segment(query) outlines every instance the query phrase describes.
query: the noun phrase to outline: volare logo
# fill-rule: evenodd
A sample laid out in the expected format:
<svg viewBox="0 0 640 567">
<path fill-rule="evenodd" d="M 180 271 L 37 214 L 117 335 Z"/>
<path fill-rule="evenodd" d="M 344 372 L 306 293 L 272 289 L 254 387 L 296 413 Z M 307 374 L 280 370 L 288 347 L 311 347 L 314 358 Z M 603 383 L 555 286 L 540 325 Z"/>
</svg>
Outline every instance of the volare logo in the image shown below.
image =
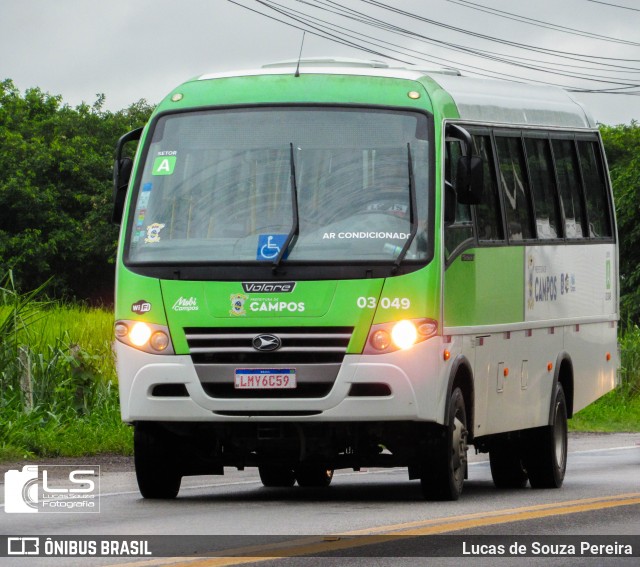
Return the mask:
<svg viewBox="0 0 640 567">
<path fill-rule="evenodd" d="M 245 293 L 291 293 L 295 289 L 296 283 L 295 281 L 285 281 L 281 282 L 242 282 L 242 286 Z"/>
<path fill-rule="evenodd" d="M 20 470 L 10 470 L 5 473 L 5 513 L 99 512 L 99 488 L 100 466 L 64 465 L 26 465 Z"/>
</svg>

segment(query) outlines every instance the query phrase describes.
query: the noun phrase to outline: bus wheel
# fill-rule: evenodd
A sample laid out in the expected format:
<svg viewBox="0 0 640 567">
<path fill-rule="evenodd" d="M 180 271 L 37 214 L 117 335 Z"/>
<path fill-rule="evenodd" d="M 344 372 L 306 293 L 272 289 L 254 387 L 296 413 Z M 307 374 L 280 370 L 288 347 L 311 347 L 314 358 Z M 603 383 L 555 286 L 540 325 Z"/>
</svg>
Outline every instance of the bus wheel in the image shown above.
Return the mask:
<svg viewBox="0 0 640 567">
<path fill-rule="evenodd" d="M 264 465 L 259 467 L 259 473 L 262 484 L 266 487 L 292 487 L 295 483 L 295 477 L 294 472 L 292 469 L 285 466 L 277 465 Z"/>
<path fill-rule="evenodd" d="M 134 433 L 134 461 L 137 481 L 140 492 L 143 497 L 149 499 L 172 499 L 176 497 L 180 488 L 182 475 L 175 465 L 176 455 L 172 450 L 175 445 L 169 433 L 151 424 L 141 422 L 135 424 Z"/>
<path fill-rule="evenodd" d="M 428 455 L 428 459 L 424 464 L 421 479 L 421 487 L 424 498 L 430 500 L 457 500 L 462 491 L 467 469 L 467 435 L 468 437 L 466 414 L 463 395 L 460 389 L 456 388 L 452 393 L 449 404 L 449 422 L 445 429 L 444 439 L 440 440 Z"/>
<path fill-rule="evenodd" d="M 296 478 L 299 486 L 304 487 L 316 487 L 325 488 L 329 486 L 332 480 L 334 472 L 333 469 L 329 469 L 325 466 L 317 465 L 303 465 L 296 470 Z"/>
<path fill-rule="evenodd" d="M 515 443 L 500 443 L 491 449 L 489 455 L 491 472 L 494 484 L 498 488 L 523 488 L 527 485 L 528 476 L 522 462 L 519 449 Z"/>
<path fill-rule="evenodd" d="M 566 400 L 562 386 L 558 383 L 555 388 L 552 398 L 552 421 L 551 425 L 531 431 L 529 438 L 529 446 L 526 451 L 524 462 L 532 488 L 561 488 L 566 470 L 567 456 L 567 437 L 568 433 Z"/>
</svg>

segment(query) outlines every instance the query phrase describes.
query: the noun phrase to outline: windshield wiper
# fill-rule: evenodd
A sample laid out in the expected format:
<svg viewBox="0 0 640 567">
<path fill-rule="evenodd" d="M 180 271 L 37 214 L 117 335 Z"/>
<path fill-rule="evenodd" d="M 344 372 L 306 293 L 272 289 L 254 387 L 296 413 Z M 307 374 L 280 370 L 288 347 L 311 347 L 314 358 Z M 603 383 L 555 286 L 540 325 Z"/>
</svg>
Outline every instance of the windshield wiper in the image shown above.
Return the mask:
<svg viewBox="0 0 640 567">
<path fill-rule="evenodd" d="M 408 173 L 409 180 L 410 216 L 411 231 L 408 238 L 396 259 L 392 270 L 392 274 L 395 274 L 398 270 L 408 251 L 416 235 L 418 227 L 416 218 L 417 216 L 417 209 L 415 183 L 411 150 L 410 143 L 407 143 Z"/>
<path fill-rule="evenodd" d="M 290 143 L 290 165 L 291 187 L 291 192 L 293 219 L 292 227 L 286 239 L 277 256 L 274 260 L 272 266 L 272 271 L 275 273 L 288 249 L 293 247 L 292 241 L 299 236 L 299 219 L 298 208 L 297 187 L 295 167 L 293 143 Z"/>
</svg>

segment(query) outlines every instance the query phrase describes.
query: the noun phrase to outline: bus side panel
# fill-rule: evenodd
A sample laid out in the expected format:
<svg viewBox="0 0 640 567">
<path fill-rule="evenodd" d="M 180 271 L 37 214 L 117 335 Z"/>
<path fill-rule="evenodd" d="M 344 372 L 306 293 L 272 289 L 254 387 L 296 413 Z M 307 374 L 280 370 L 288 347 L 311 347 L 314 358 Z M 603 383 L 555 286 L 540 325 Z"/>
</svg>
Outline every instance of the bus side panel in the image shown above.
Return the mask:
<svg viewBox="0 0 640 567">
<path fill-rule="evenodd" d="M 573 409 L 574 413 L 585 407 L 612 389 L 616 387 L 617 363 L 617 325 L 615 321 L 599 323 L 574 325 L 565 328 L 565 350 L 571 354 L 574 378 L 574 392 Z"/>
<path fill-rule="evenodd" d="M 525 282 L 526 290 L 525 318 L 526 322 L 545 321 L 576 321 L 587 318 L 604 320 L 616 318 L 617 298 L 615 271 L 615 246 L 611 244 L 589 244 L 583 244 L 552 246 L 532 246 L 526 248 Z"/>
<path fill-rule="evenodd" d="M 547 364 L 549 354 L 557 351 L 558 336 L 549 329 L 537 329 L 531 332 L 523 330 L 502 332 L 475 336 L 473 342 L 475 353 L 474 377 L 476 386 L 476 412 L 475 435 L 479 436 L 536 427 L 547 423 L 553 379 L 553 373 L 548 371 Z"/>
<path fill-rule="evenodd" d="M 564 325 L 564 350 L 570 358 L 573 369 L 574 392 L 573 411 L 578 411 L 615 387 L 617 350 L 617 300 L 616 253 L 614 244 L 604 243 L 600 244 L 588 243 L 563 246 L 543 246 L 527 247 L 525 316 L 527 322 L 550 321 L 559 326 Z"/>
<path fill-rule="evenodd" d="M 521 322 L 523 318 L 523 302 L 524 285 L 523 276 L 524 252 L 522 247 L 472 248 L 456 258 L 445 272 L 444 295 L 444 327 L 458 327 L 481 326 Z"/>
<path fill-rule="evenodd" d="M 606 243 L 600 244 L 586 244 L 519 247 L 497 247 L 470 249 L 456 258 L 445 272 L 444 299 L 445 333 L 453 337 L 453 344 L 462 345 L 461 353 L 473 363 L 475 391 L 475 437 L 542 426 L 548 423 L 550 400 L 555 378 L 572 380 L 573 412 L 584 407 L 614 387 L 616 378 L 616 308 L 615 245 Z M 567 357 L 571 364 L 557 369 L 560 357 Z"/>
</svg>

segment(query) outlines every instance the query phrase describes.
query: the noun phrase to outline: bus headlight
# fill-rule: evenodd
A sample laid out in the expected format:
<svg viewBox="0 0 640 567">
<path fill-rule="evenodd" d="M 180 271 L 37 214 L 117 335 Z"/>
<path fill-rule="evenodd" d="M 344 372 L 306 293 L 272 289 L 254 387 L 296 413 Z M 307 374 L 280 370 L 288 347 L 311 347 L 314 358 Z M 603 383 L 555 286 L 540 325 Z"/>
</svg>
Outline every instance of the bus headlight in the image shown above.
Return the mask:
<svg viewBox="0 0 640 567">
<path fill-rule="evenodd" d="M 382 329 L 377 331 L 371 335 L 370 343 L 376 350 L 383 351 L 389 348 L 391 344 L 391 336 L 387 330 Z"/>
<path fill-rule="evenodd" d="M 417 340 L 418 334 L 416 327 L 411 321 L 404 320 L 394 324 L 391 334 L 392 342 L 400 349 L 405 350 L 411 348 Z"/>
<path fill-rule="evenodd" d="M 138 321 L 120 320 L 115 323 L 114 331 L 116 339 L 126 345 L 131 346 L 139 350 L 153 354 L 174 354 L 169 332 L 166 326 Z"/>
<path fill-rule="evenodd" d="M 147 324 L 143 322 L 138 322 L 134 324 L 129 333 L 129 339 L 132 344 L 138 348 L 144 346 L 148 341 L 151 336 L 151 330 Z"/>
<path fill-rule="evenodd" d="M 421 319 L 405 320 L 394 322 L 372 325 L 367 341 L 363 350 L 363 354 L 380 354 L 409 349 L 415 344 L 426 340 L 436 335 L 438 330 L 438 325 L 436 321 L 427 318 Z"/>
<path fill-rule="evenodd" d="M 157 331 L 151 335 L 150 342 L 151 347 L 155 350 L 159 352 L 164 351 L 168 347 L 170 343 L 169 338 L 165 332 L 161 331 Z"/>
<path fill-rule="evenodd" d="M 129 330 L 127 326 L 127 325 L 122 322 L 117 322 L 115 325 L 114 330 L 116 337 L 119 339 L 125 338 L 128 334 Z"/>
</svg>

